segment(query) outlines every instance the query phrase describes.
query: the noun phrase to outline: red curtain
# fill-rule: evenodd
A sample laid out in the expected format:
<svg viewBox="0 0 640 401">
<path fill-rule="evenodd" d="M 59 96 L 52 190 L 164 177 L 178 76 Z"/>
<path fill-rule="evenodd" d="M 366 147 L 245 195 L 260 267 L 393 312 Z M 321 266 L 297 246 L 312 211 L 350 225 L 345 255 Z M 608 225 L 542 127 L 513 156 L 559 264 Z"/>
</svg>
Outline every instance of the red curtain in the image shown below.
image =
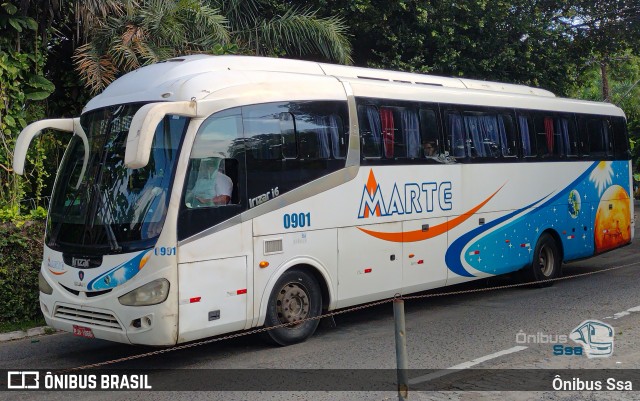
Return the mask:
<svg viewBox="0 0 640 401">
<path fill-rule="evenodd" d="M 544 124 L 546 136 L 546 140 L 548 149 L 548 153 L 553 153 L 554 145 L 554 130 L 553 119 L 550 117 L 545 117 L 544 120 Z"/>
<path fill-rule="evenodd" d="M 384 151 L 384 156 L 387 158 L 394 158 L 394 125 L 393 114 L 391 109 L 380 107 L 380 113 L 382 129 L 382 135 Z"/>
</svg>

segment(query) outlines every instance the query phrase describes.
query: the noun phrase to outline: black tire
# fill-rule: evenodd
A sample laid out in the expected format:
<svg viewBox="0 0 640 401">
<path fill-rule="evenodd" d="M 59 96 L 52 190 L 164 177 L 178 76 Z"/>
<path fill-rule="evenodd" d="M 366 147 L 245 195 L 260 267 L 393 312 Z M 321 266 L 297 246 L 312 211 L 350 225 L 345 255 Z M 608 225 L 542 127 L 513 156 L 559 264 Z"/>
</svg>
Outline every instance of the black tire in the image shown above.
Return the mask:
<svg viewBox="0 0 640 401">
<path fill-rule="evenodd" d="M 322 312 L 322 295 L 320 287 L 313 275 L 302 270 L 288 270 L 278 279 L 269 298 L 266 314 L 265 327 L 271 327 L 312 317 L 320 316 Z M 314 333 L 321 319 L 314 319 L 301 323 L 266 331 L 264 337 L 270 342 L 283 346 L 303 342 Z"/>
<path fill-rule="evenodd" d="M 554 282 L 542 282 L 540 281 L 556 278 L 561 276 L 561 257 L 557 242 L 554 237 L 547 233 L 543 233 L 539 239 L 534 250 L 532 263 L 525 271 L 527 280 L 534 283 L 539 287 L 546 287 L 551 286 Z"/>
</svg>

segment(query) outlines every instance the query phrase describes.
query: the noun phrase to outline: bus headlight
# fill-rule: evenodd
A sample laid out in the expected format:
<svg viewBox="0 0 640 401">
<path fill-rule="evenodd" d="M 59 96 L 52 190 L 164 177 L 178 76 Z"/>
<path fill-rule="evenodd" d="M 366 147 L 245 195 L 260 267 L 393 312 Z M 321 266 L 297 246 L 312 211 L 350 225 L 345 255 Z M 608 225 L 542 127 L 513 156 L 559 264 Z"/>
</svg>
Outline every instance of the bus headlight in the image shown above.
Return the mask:
<svg viewBox="0 0 640 401">
<path fill-rule="evenodd" d="M 53 290 L 53 289 L 43 276 L 42 272 L 39 272 L 38 279 L 39 291 L 44 293 L 48 295 L 52 294 Z"/>
<path fill-rule="evenodd" d="M 132 306 L 145 306 L 158 304 L 164 302 L 168 296 L 170 284 L 168 280 L 161 278 L 148 283 L 118 298 L 120 303 L 123 305 Z"/>
</svg>

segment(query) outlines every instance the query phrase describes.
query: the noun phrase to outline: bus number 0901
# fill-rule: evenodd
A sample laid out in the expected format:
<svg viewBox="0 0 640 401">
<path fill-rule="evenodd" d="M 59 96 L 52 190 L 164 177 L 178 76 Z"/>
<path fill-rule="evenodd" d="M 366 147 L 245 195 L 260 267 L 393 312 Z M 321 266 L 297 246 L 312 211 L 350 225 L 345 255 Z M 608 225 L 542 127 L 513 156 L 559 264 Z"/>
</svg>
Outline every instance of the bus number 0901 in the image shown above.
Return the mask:
<svg viewBox="0 0 640 401">
<path fill-rule="evenodd" d="M 154 248 L 154 254 L 158 256 L 172 256 L 176 255 L 176 248 L 174 247 L 158 247 Z"/>
<path fill-rule="evenodd" d="M 284 214 L 283 219 L 283 224 L 285 229 L 311 226 L 310 212 L 306 213 L 300 213 Z"/>
</svg>

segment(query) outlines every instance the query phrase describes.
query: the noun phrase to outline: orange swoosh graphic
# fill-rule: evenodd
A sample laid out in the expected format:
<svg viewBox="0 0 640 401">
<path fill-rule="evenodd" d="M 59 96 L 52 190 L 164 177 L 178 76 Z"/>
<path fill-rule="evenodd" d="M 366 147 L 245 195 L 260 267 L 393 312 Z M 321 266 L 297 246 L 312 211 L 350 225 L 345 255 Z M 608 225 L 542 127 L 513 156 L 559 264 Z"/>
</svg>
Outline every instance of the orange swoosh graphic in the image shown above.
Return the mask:
<svg viewBox="0 0 640 401">
<path fill-rule="evenodd" d="M 52 274 L 57 275 L 61 275 L 66 273 L 67 271 L 60 272 L 56 272 L 50 269 L 48 269 Z"/>
<path fill-rule="evenodd" d="M 422 241 L 442 234 L 452 229 L 461 224 L 473 215 L 477 211 L 485 205 L 490 200 L 504 187 L 505 183 L 486 199 L 476 206 L 465 213 L 447 222 L 430 227 L 428 231 L 417 230 L 406 232 L 378 232 L 358 227 L 358 229 L 367 234 L 386 241 L 395 242 L 413 242 Z"/>
</svg>

